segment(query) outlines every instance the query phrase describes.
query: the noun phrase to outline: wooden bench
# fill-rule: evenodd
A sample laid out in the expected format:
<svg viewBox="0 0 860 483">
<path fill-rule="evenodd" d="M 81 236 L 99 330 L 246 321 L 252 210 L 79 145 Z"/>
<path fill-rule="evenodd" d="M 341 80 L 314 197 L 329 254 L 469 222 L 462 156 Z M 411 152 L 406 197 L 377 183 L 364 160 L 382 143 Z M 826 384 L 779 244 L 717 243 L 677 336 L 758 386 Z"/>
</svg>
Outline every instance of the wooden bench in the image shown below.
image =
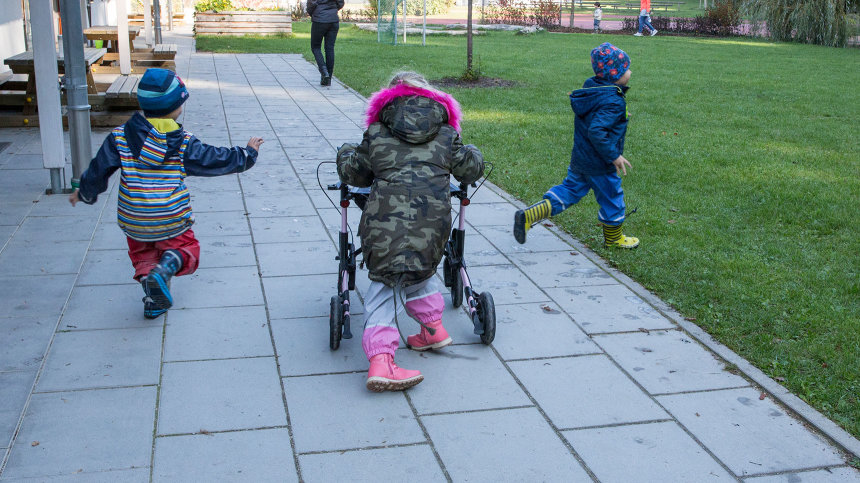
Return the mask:
<svg viewBox="0 0 860 483">
<path fill-rule="evenodd" d="M 106 100 L 113 99 L 136 99 L 137 95 L 137 88 L 140 79 L 135 76 L 118 76 L 108 88 L 105 93 Z"/>
<path fill-rule="evenodd" d="M 151 67 L 157 67 L 174 70 L 176 68 L 174 59 L 178 49 L 176 44 L 157 44 L 153 49 L 138 49 L 134 52 L 130 54 L 131 68 L 133 73 L 141 73 Z M 121 73 L 118 65 L 119 57 L 119 53 L 106 53 L 102 60 L 103 65 L 94 66 L 94 72 L 102 74 L 111 73 Z"/>
</svg>

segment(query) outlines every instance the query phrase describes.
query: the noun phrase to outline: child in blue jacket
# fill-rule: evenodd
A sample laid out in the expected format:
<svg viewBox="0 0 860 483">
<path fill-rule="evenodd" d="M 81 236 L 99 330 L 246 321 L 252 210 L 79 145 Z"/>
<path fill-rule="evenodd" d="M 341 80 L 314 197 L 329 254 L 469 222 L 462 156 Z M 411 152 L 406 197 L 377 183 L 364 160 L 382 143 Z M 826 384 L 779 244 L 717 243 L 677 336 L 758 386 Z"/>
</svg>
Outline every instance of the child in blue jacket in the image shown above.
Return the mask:
<svg viewBox="0 0 860 483">
<path fill-rule="evenodd" d="M 246 147 L 216 147 L 205 144 L 181 127 L 176 121 L 189 94 L 182 80 L 171 71 L 164 69 L 148 69 L 138 84 L 138 102 L 144 114 L 136 113 L 124 124 L 114 129 L 106 138 L 97 154 L 81 177 L 79 187 L 69 197 L 73 206 L 79 201 L 93 205 L 100 194 L 106 191 L 110 176 L 119 168 L 121 172 L 118 202 L 118 223 L 127 236 L 130 257 L 135 270 L 134 279 L 142 284 L 144 292 L 144 317 L 156 318 L 172 306 L 173 300 L 167 285 L 171 277 L 193 273 L 199 264 L 200 245 L 191 229 L 194 219 L 190 204 L 190 196 L 184 181 L 185 176 L 215 176 L 246 171 L 255 164 L 262 138 L 252 136 Z"/>
<path fill-rule="evenodd" d="M 626 174 L 626 169 L 632 166 L 622 154 L 628 119 L 625 96 L 631 75 L 629 58 L 626 52 L 607 42 L 592 50 L 591 59 L 595 76 L 586 80 L 582 88 L 570 94 L 571 107 L 576 115 L 574 125 L 574 143 L 567 176 L 562 183 L 549 189 L 540 202 L 516 212 L 514 223 L 514 236 L 519 243 L 525 243 L 527 232 L 531 226 L 546 218 L 556 215 L 580 201 L 592 189 L 599 205 L 598 219 L 602 225 L 606 247 L 634 248 L 639 245 L 639 239 L 622 235 L 622 226 L 625 216 L 625 205 L 619 172 Z"/>
</svg>

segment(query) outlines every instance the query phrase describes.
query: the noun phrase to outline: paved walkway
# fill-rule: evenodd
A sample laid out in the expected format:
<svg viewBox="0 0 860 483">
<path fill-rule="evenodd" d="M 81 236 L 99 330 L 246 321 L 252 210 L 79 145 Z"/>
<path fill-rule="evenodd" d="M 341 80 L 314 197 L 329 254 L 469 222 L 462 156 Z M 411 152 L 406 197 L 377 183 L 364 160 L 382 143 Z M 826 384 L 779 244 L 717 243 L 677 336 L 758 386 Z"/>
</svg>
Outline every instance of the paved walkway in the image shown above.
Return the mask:
<svg viewBox="0 0 860 483">
<path fill-rule="evenodd" d="M 4 481 L 410 481 L 831 481 L 860 481 L 844 453 L 772 398 L 780 389 L 771 380 L 767 394 L 743 375 L 734 374 L 692 336 L 704 337 L 630 280 L 607 267 L 575 241 L 539 226 L 520 247 L 509 233 L 515 202 L 491 186 L 480 191 L 469 210 L 467 254 L 476 288 L 493 293 L 497 305 L 498 335 L 490 348 L 479 343 L 462 311 L 448 309 L 444 319 L 457 344 L 436 353 L 398 352 L 398 362 L 423 371 L 427 380 L 406 393 L 372 394 L 363 387 L 367 362 L 360 348 L 361 302 L 354 296 L 357 337 L 329 351 L 327 314 L 335 280 L 334 237 L 340 218 L 316 182 L 317 163 L 331 160 L 339 143 L 360 139 L 364 99 L 335 82 L 331 88 L 319 88 L 317 69 L 297 55 L 216 55 L 191 52 L 187 37 L 178 63 L 191 91 L 184 120 L 188 128 L 212 144 L 244 144 L 252 134 L 267 138 L 257 167 L 243 175 L 189 180 L 204 255 L 196 275 L 174 279 L 175 309 L 155 321 L 142 318 L 140 287 L 132 281 L 124 238 L 115 224 L 116 180 L 95 206 L 70 207 L 65 196 L 43 195 L 49 176 L 41 167 L 38 130 L 0 129 L 0 142 L 12 142 L 0 155 L 0 479 Z M 735 355 L 714 346 L 737 367 L 748 369 Z M 335 180 L 332 168 L 323 167 L 323 184 Z M 367 289 L 366 273 L 359 273 L 358 294 Z M 105 132 L 97 132 L 92 141 L 98 146 Z"/>
</svg>

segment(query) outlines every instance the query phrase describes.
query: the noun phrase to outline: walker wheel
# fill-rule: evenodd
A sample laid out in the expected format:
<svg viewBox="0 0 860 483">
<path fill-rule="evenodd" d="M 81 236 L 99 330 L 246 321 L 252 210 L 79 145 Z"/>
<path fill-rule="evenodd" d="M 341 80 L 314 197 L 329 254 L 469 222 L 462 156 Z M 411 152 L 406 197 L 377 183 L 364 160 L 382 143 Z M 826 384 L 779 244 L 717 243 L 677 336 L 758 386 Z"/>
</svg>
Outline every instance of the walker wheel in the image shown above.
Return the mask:
<svg viewBox="0 0 860 483">
<path fill-rule="evenodd" d="M 330 306 L 330 315 L 329 319 L 330 327 L 330 350 L 336 350 L 339 348 L 342 335 L 343 321 L 343 305 L 340 300 L 340 296 L 332 296 Z"/>
<path fill-rule="evenodd" d="M 494 339 L 496 331 L 496 316 L 493 298 L 491 294 L 487 292 L 483 292 L 478 296 L 476 309 L 479 320 L 483 326 L 483 334 L 480 335 L 481 342 L 486 345 L 491 344 Z"/>
</svg>

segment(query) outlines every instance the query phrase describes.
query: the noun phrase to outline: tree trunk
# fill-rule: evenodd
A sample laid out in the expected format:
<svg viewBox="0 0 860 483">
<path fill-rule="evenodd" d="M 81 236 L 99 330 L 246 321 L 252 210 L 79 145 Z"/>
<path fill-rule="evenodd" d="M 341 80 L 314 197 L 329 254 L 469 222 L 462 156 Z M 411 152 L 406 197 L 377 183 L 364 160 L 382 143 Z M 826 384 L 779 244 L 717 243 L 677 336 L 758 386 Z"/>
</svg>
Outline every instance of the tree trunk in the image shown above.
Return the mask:
<svg viewBox="0 0 860 483">
<path fill-rule="evenodd" d="M 467 58 L 466 75 L 471 77 L 472 73 L 473 49 L 472 13 L 473 14 L 472 4 L 472 0 L 468 0 L 467 29 Z"/>
<path fill-rule="evenodd" d="M 574 26 L 574 21 L 575 13 L 574 15 L 575 7 L 575 0 L 571 0 L 571 12 L 569 22 L 569 27 L 572 29 Z"/>
</svg>

